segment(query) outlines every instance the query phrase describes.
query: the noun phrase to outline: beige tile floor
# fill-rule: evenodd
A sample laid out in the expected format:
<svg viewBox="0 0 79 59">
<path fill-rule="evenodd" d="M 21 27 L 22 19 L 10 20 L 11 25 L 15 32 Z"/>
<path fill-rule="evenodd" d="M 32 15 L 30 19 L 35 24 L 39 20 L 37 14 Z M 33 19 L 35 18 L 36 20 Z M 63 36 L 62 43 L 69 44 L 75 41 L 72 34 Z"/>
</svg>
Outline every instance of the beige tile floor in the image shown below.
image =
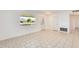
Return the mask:
<svg viewBox="0 0 79 59">
<path fill-rule="evenodd" d="M 56 32 L 57 31 L 47 30 L 45 31 L 41 31 L 34 33 L 26 35 L 19 37 L 14 38 L 1 41 L 0 42 L 0 47 L 3 48 L 79 48 L 79 32 L 78 31 L 70 33 Z"/>
</svg>

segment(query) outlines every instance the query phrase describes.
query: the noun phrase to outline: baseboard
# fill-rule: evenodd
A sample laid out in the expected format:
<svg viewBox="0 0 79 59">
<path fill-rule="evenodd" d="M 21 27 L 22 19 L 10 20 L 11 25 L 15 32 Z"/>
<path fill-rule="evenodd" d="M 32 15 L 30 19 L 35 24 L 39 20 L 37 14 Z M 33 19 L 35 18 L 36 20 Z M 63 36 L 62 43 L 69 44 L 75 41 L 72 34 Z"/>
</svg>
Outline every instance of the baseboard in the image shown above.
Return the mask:
<svg viewBox="0 0 79 59">
<path fill-rule="evenodd" d="M 33 31 L 26 33 L 21 33 L 9 36 L 6 36 L 0 37 L 0 40 L 5 40 L 13 38 L 18 37 L 25 35 L 26 35 L 36 32 L 41 31 L 41 29 Z"/>
</svg>

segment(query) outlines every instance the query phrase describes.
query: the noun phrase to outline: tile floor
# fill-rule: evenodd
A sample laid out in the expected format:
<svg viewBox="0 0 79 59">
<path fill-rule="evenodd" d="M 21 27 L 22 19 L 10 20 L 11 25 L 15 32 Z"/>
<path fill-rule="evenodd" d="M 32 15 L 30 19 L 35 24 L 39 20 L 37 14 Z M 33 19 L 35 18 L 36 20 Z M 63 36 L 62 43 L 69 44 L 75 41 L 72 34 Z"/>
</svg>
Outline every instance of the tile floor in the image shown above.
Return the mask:
<svg viewBox="0 0 79 59">
<path fill-rule="evenodd" d="M 75 31 L 77 32 L 69 33 L 57 32 L 55 31 L 47 30 L 45 31 L 41 31 L 34 33 L 26 35 L 19 37 L 14 38 L 1 41 L 0 42 L 0 48 L 79 48 L 79 32 Z"/>
</svg>

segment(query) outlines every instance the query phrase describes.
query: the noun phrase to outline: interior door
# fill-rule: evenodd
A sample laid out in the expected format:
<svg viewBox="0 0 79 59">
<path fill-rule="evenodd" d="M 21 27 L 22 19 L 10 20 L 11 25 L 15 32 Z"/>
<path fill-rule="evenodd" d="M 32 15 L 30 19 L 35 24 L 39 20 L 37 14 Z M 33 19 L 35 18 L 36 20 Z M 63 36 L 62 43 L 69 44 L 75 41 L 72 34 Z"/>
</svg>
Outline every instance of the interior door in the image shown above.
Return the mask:
<svg viewBox="0 0 79 59">
<path fill-rule="evenodd" d="M 76 27 L 75 21 L 76 17 L 73 15 L 71 15 L 70 18 L 70 31 L 75 31 L 75 27 Z"/>
<path fill-rule="evenodd" d="M 75 30 L 79 31 L 79 15 L 71 15 L 70 18 L 70 27 L 71 31 L 77 31 Z"/>
</svg>

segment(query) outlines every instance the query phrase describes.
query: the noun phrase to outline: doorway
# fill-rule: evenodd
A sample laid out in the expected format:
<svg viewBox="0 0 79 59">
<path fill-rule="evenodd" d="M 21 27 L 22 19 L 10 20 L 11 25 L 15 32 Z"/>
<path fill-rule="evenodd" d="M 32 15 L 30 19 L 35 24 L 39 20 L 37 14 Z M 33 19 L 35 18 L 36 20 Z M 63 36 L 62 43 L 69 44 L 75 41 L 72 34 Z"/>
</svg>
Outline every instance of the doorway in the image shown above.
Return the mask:
<svg viewBox="0 0 79 59">
<path fill-rule="evenodd" d="M 41 16 L 39 17 L 41 21 L 41 26 L 42 30 L 56 30 L 57 32 L 58 28 L 57 25 L 58 27 L 57 23 L 57 19 L 55 18 L 57 18 L 55 13 L 49 13 L 51 12 L 47 13 L 43 13 L 39 15 Z"/>
<path fill-rule="evenodd" d="M 70 15 L 70 30 L 73 31 L 79 31 L 79 15 Z"/>
</svg>

